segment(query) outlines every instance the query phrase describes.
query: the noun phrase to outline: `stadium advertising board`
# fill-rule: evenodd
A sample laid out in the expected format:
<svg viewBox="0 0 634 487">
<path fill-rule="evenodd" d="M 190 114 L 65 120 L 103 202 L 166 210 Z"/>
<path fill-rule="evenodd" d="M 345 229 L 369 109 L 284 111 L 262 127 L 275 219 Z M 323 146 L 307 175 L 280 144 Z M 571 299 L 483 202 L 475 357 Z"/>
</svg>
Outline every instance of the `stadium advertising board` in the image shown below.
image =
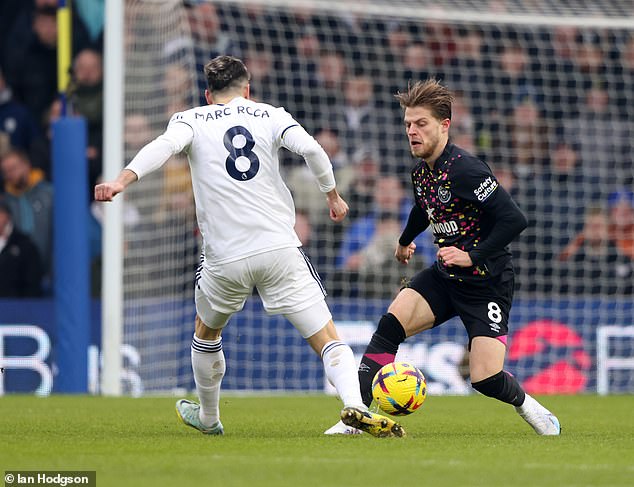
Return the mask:
<svg viewBox="0 0 634 487">
<path fill-rule="evenodd" d="M 633 303 L 580 300 L 566 302 L 530 300 L 518 300 L 512 311 L 513 332 L 509 341 L 507 368 L 518 377 L 528 392 L 535 394 L 573 394 L 597 391 L 597 335 L 602 335 L 601 352 L 605 363 L 619 365 L 611 370 L 602 370 L 598 375 L 606 377 L 608 392 L 634 392 L 634 334 L 620 334 L 614 339 L 598 330 L 631 330 L 617 318 L 633 313 Z M 325 380 L 321 363 L 288 322 L 277 316 L 267 316 L 257 298 L 247 303 L 245 312 L 232 318 L 222 337 L 228 365 L 223 387 L 225 391 L 268 391 L 287 392 L 332 390 Z M 49 300 L 17 301 L 3 299 L 0 314 L 0 393 L 32 393 L 44 396 L 55 391 L 55 379 L 65 371 L 57 369 L 56 352 L 57 337 L 54 323 L 53 302 Z M 459 320 L 455 319 L 439 327 L 409 339 L 400 348 L 398 359 L 409 361 L 421 369 L 427 378 L 430 394 L 467 394 L 472 391 L 464 377 L 466 335 Z M 122 351 L 124 362 L 122 377 L 125 392 L 132 395 L 193 389 L 188 347 L 175 346 L 167 357 L 164 351 L 168 344 L 161 341 L 161 327 L 168 324 L 156 322 L 156 340 L 149 344 L 126 337 Z M 331 302 L 342 338 L 349 343 L 359 359 L 374 330 L 376 319 L 385 309 L 384 301 L 357 301 L 351 302 Z M 98 393 L 100 331 L 98 303 L 93 303 L 90 346 L 88 351 L 88 391 Z M 162 382 L 154 376 L 158 359 L 169 363 L 171 382 Z M 184 336 L 191 336 L 191 322 L 181 324 Z M 163 350 L 163 356 L 156 355 L 157 350 Z"/>
</svg>

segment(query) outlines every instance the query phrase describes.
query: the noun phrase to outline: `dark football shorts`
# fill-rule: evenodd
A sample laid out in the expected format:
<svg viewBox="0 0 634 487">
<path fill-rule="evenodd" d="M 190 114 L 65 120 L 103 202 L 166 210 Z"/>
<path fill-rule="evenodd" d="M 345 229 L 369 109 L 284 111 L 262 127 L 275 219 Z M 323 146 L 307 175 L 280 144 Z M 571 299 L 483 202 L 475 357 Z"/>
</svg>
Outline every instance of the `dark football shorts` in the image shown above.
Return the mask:
<svg viewBox="0 0 634 487">
<path fill-rule="evenodd" d="M 474 337 L 483 336 L 495 338 L 507 336 L 508 332 L 508 322 L 514 290 L 514 271 L 510 267 L 504 270 L 500 275 L 480 280 L 461 280 L 444 278 L 434 265 L 420 272 L 413 277 L 408 286 L 423 296 L 430 306 L 435 316 L 434 328 L 455 316 L 460 317 L 467 331 L 469 338 L 469 347 Z"/>
</svg>

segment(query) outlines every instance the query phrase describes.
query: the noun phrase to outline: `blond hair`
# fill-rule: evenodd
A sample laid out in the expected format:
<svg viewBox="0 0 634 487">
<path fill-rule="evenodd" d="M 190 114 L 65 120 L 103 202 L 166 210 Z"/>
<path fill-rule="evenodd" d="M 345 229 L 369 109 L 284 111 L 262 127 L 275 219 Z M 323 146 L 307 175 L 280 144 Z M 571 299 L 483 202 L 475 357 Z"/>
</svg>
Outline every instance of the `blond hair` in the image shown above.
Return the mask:
<svg viewBox="0 0 634 487">
<path fill-rule="evenodd" d="M 399 92 L 394 96 L 399 102 L 402 108 L 410 108 L 420 106 L 428 107 L 437 120 L 451 119 L 451 109 L 454 98 L 451 92 L 436 79 L 431 78 L 424 81 L 418 81 L 408 84 L 407 91 L 403 93 Z"/>
</svg>

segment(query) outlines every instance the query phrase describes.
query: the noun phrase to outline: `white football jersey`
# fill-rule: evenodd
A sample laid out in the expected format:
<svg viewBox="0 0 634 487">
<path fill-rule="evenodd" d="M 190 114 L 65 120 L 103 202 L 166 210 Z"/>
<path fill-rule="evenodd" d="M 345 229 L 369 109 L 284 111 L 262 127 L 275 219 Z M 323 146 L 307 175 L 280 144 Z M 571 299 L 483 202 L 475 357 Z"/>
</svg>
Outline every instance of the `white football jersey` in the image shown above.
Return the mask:
<svg viewBox="0 0 634 487">
<path fill-rule="evenodd" d="M 318 143 L 282 108 L 238 97 L 223 105 L 217 104 L 198 107 L 173 115 L 164 134 L 155 141 L 166 140 L 171 144 L 169 152 L 185 151 L 189 159 L 199 228 L 203 236 L 205 259 L 209 263 L 229 262 L 265 251 L 289 247 L 299 247 L 301 243 L 294 230 L 295 210 L 291 194 L 281 177 L 279 167 L 278 150 L 283 146 L 306 157 L 309 166 L 319 181 L 322 192 L 335 188 L 330 161 Z M 148 157 L 142 149 L 128 167 L 140 177 L 163 163 L 164 155 Z"/>
</svg>

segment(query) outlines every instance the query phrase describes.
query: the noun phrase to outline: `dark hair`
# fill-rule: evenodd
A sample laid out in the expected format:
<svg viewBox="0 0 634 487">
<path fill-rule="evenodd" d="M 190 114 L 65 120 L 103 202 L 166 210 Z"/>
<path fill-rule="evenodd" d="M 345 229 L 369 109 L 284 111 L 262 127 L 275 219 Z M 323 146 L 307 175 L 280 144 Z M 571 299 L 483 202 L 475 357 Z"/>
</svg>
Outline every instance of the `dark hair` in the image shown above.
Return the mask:
<svg viewBox="0 0 634 487">
<path fill-rule="evenodd" d="M 423 82 L 419 81 L 412 84 L 408 84 L 408 90 L 404 93 L 398 92 L 395 97 L 403 108 L 408 108 L 422 106 L 429 108 L 436 119 L 440 120 L 451 119 L 451 111 L 452 103 L 454 98 L 450 91 L 437 80 L 432 77 Z"/>
<path fill-rule="evenodd" d="M 247 68 L 241 60 L 232 56 L 223 55 L 215 58 L 210 61 L 205 65 L 204 70 L 205 77 L 207 82 L 207 86 L 210 92 L 217 92 L 233 88 L 239 88 L 241 84 L 248 82 L 250 77 Z"/>
</svg>

